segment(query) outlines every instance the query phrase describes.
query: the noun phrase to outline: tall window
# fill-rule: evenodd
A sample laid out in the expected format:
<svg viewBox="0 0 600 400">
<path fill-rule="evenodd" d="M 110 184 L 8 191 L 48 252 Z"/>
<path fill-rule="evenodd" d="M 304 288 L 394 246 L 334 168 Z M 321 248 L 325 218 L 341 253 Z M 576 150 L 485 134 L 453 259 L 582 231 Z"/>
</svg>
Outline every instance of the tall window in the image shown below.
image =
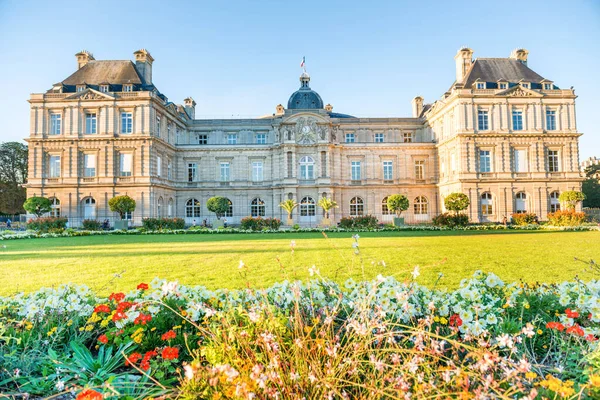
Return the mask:
<svg viewBox="0 0 600 400">
<path fill-rule="evenodd" d="M 322 151 L 321 154 L 321 175 L 322 177 L 326 177 L 327 175 L 327 153 L 324 151 Z"/>
<path fill-rule="evenodd" d="M 478 113 L 478 130 L 482 131 L 486 131 L 489 129 L 488 120 L 488 111 L 486 110 L 479 110 Z"/>
<path fill-rule="evenodd" d="M 191 218 L 193 218 L 200 217 L 200 213 L 201 209 L 200 203 L 197 199 L 194 198 L 190 199 L 186 202 L 186 217 Z"/>
<path fill-rule="evenodd" d="M 514 149 L 513 155 L 514 161 L 514 165 L 513 165 L 515 173 L 516 172 L 528 172 L 527 150 L 525 149 Z"/>
<path fill-rule="evenodd" d="M 263 200 L 259 198 L 255 198 L 251 203 L 251 215 L 252 217 L 265 216 L 265 204 Z"/>
<path fill-rule="evenodd" d="M 557 150 L 548 150 L 548 171 L 551 172 L 559 172 L 559 151 Z"/>
<path fill-rule="evenodd" d="M 345 136 L 345 142 L 348 143 L 354 143 L 355 141 L 355 134 L 353 133 L 346 133 Z"/>
<path fill-rule="evenodd" d="M 86 113 L 86 133 L 89 134 L 96 134 L 97 132 L 97 114 L 95 113 Z"/>
<path fill-rule="evenodd" d="M 386 180 L 393 180 L 393 162 L 391 161 L 383 161 L 383 179 Z"/>
<path fill-rule="evenodd" d="M 479 153 L 479 172 L 483 173 L 487 173 L 491 172 L 491 158 L 490 151 L 488 150 L 480 150 Z"/>
<path fill-rule="evenodd" d="M 364 203 L 363 199 L 357 196 L 358 197 L 353 197 L 350 201 L 350 215 L 353 216 L 360 216 L 364 214 Z"/>
<path fill-rule="evenodd" d="M 167 140 L 170 144 L 171 140 L 171 124 L 167 124 Z"/>
<path fill-rule="evenodd" d="M 237 134 L 228 134 L 227 137 L 227 144 L 233 145 L 237 144 Z"/>
<path fill-rule="evenodd" d="M 557 191 L 553 191 L 555 192 L 550 193 L 550 212 L 555 212 L 560 210 L 559 192 Z"/>
<path fill-rule="evenodd" d="M 96 204 L 95 199 L 91 197 L 87 197 L 81 202 L 83 203 L 84 219 L 95 219 L 96 217 Z"/>
<path fill-rule="evenodd" d="M 188 163 L 188 182 L 195 182 L 198 180 L 197 169 L 197 163 Z"/>
<path fill-rule="evenodd" d="M 351 180 L 353 180 L 357 181 L 361 180 L 361 162 L 359 161 L 352 161 L 351 164 Z"/>
<path fill-rule="evenodd" d="M 163 209 L 163 198 L 161 197 L 159 197 L 157 201 L 157 215 L 158 217 L 162 217 Z"/>
<path fill-rule="evenodd" d="M 230 163 L 228 162 L 221 162 L 220 165 L 220 181 L 222 182 L 226 182 L 230 181 Z"/>
<path fill-rule="evenodd" d="M 160 137 L 161 137 L 161 118 L 162 117 L 158 116 L 156 118 L 156 124 L 157 136 Z"/>
<path fill-rule="evenodd" d="M 315 200 L 311 197 L 306 196 L 302 199 L 300 203 L 300 216 L 315 216 L 316 212 Z"/>
<path fill-rule="evenodd" d="M 388 198 L 387 196 L 383 198 L 381 206 L 382 208 L 382 215 L 390 215 L 391 213 L 388 207 L 387 202 Z"/>
<path fill-rule="evenodd" d="M 384 134 L 382 133 L 376 133 L 375 136 L 375 142 L 378 143 L 383 143 L 384 141 Z"/>
<path fill-rule="evenodd" d="M 61 156 L 57 155 L 50 155 L 49 158 L 49 177 L 52 178 L 59 178 L 61 175 Z"/>
<path fill-rule="evenodd" d="M 252 180 L 255 182 L 262 182 L 264 177 L 263 170 L 263 162 L 258 161 L 254 161 L 253 163 L 252 161 Z"/>
<path fill-rule="evenodd" d="M 51 202 L 51 209 L 49 213 L 51 217 L 60 217 L 61 213 L 60 205 L 60 201 L 58 198 L 54 197 L 49 199 Z"/>
<path fill-rule="evenodd" d="M 520 110 L 513 110 L 512 113 L 512 121 L 513 129 L 514 131 L 518 131 L 523 130 L 523 112 Z"/>
<path fill-rule="evenodd" d="M 481 211 L 482 215 L 492 215 L 493 213 L 492 195 L 488 192 L 486 192 L 481 195 Z"/>
<path fill-rule="evenodd" d="M 208 143 L 208 135 L 204 134 L 200 134 L 198 135 L 197 136 L 197 140 L 198 144 L 203 145 L 209 144 Z"/>
<path fill-rule="evenodd" d="M 167 211 L 167 217 L 171 218 L 173 215 L 173 200 L 172 198 L 168 200 Z"/>
<path fill-rule="evenodd" d="M 61 133 L 61 114 L 56 113 L 52 113 L 51 115 L 50 113 L 50 134 L 55 135 L 57 135 Z"/>
<path fill-rule="evenodd" d="M 515 209 L 516 213 L 526 213 L 527 211 L 527 196 L 525 192 L 520 192 L 516 194 L 515 200 Z"/>
<path fill-rule="evenodd" d="M 109 86 L 107 85 L 100 85 L 99 87 L 99 91 L 103 93 L 108 93 L 109 91 Z"/>
<path fill-rule="evenodd" d="M 84 154 L 84 177 L 95 177 L 96 175 L 96 154 Z"/>
<path fill-rule="evenodd" d="M 266 134 L 262 133 L 258 133 L 260 134 L 256 134 L 256 143 L 259 144 L 266 144 Z"/>
<path fill-rule="evenodd" d="M 292 152 L 287 152 L 287 178 L 292 178 L 293 168 L 293 156 Z"/>
<path fill-rule="evenodd" d="M 167 177 L 170 181 L 172 178 L 172 163 L 171 159 L 167 159 Z"/>
<path fill-rule="evenodd" d="M 230 199 L 226 198 L 228 202 L 229 206 L 229 207 L 225 214 L 223 215 L 226 217 L 233 217 L 233 205 Z"/>
<path fill-rule="evenodd" d="M 552 84 L 548 83 L 544 83 L 543 88 L 544 86 L 544 90 L 551 90 L 552 88 Z"/>
<path fill-rule="evenodd" d="M 423 196 L 419 196 L 413 201 L 414 213 L 416 215 L 423 215 L 428 213 L 428 203 L 427 199 Z"/>
<path fill-rule="evenodd" d="M 451 171 L 453 174 L 456 170 L 456 156 L 454 152 L 450 154 L 450 165 Z"/>
<path fill-rule="evenodd" d="M 162 176 L 162 158 L 161 156 L 157 156 L 157 176 L 160 177 Z"/>
<path fill-rule="evenodd" d="M 404 132 L 403 135 L 403 142 L 406 143 L 412 143 L 413 141 L 413 136 L 412 132 Z"/>
<path fill-rule="evenodd" d="M 546 110 L 546 130 L 556 130 L 556 111 L 554 110 L 548 110 L 550 109 Z"/>
<path fill-rule="evenodd" d="M 476 85 L 476 89 L 486 89 L 486 83 L 484 82 L 477 82 Z"/>
<path fill-rule="evenodd" d="M 420 180 L 424 180 L 424 170 L 425 164 L 424 160 L 419 160 L 415 161 L 415 179 Z"/>
<path fill-rule="evenodd" d="M 129 134 L 132 133 L 132 127 L 133 119 L 132 112 L 122 112 L 121 115 L 121 133 L 125 134 Z"/>
<path fill-rule="evenodd" d="M 125 177 L 132 176 L 132 154 L 130 153 L 121 153 L 120 156 L 120 176 Z"/>
<path fill-rule="evenodd" d="M 507 89 L 508 85 L 507 83 L 499 83 L 499 89 Z"/>
<path fill-rule="evenodd" d="M 132 85 L 128 84 L 124 85 L 123 86 L 123 92 L 131 92 L 133 88 Z"/>
<path fill-rule="evenodd" d="M 300 159 L 300 179 L 309 180 L 314 179 L 314 159 L 309 156 L 305 156 Z"/>
</svg>

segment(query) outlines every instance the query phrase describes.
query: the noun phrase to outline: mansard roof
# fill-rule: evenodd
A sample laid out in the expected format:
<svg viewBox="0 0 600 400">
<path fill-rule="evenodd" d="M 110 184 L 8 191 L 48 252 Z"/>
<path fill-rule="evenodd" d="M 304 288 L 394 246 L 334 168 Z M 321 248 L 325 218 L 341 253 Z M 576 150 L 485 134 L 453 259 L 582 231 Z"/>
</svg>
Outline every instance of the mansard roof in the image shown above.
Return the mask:
<svg viewBox="0 0 600 400">
<path fill-rule="evenodd" d="M 545 79 L 518 60 L 509 58 L 477 58 L 467 73 L 464 81 L 466 87 L 470 87 L 478 80 L 481 82 L 497 82 L 498 80 L 514 83 L 521 81 L 532 82 L 538 83 Z"/>
<path fill-rule="evenodd" d="M 114 85 L 133 84 L 146 84 L 138 73 L 133 62 L 126 60 L 92 60 L 61 82 L 66 85 L 76 85 L 81 84 L 96 85 L 109 83 Z"/>
</svg>

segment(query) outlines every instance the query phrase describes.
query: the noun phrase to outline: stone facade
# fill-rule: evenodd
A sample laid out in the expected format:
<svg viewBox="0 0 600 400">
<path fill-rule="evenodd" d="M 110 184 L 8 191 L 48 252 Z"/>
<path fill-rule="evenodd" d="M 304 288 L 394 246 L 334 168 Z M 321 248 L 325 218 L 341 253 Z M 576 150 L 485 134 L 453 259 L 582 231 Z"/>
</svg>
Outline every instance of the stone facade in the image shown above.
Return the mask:
<svg viewBox="0 0 600 400">
<path fill-rule="evenodd" d="M 171 102 L 152 83 L 153 58 L 145 49 L 134 53 L 135 61 L 96 61 L 88 51 L 77 53 L 78 71 L 45 93 L 30 95 L 31 108 L 28 196 L 44 195 L 57 203 L 53 213 L 68 216 L 75 226 L 84 218 L 113 219 L 116 215 L 108 210 L 108 199 L 125 193 L 135 199 L 138 206 L 132 217 L 137 224 L 145 217 L 184 217 L 189 224 L 215 220 L 206 207 L 207 198 L 217 195 L 229 198 L 232 205 L 228 220 L 232 224 L 249 215 L 274 216 L 285 220 L 286 214 L 277 206 L 283 199 L 294 198 L 301 204 L 294 214 L 295 222 L 305 225 L 318 225 L 323 214 L 316 204 L 321 196 L 331 197 L 340 205 L 330 215 L 334 222 L 347 215 L 373 214 L 381 221 L 393 220 L 383 202 L 388 194 L 406 193 L 412 205 L 403 215 L 408 222 L 426 222 L 443 210 L 443 196 L 458 191 L 468 194 L 472 205 L 468 211 L 472 221 L 499 221 L 517 211 L 535 212 L 542 219 L 556 206 L 556 192 L 581 188 L 574 90 L 562 90 L 527 67 L 527 52 L 519 49 L 506 59 L 472 59 L 472 50 L 463 47 L 456 56 L 456 81 L 440 100 L 426 105 L 421 97 L 414 98 L 412 118 L 360 118 L 334 112 L 309 86 L 310 78 L 305 71 L 300 78 L 300 89 L 290 97 L 287 109 L 278 104 L 274 114 L 256 119 L 195 119 L 195 102 L 188 97 L 181 106 Z"/>
</svg>

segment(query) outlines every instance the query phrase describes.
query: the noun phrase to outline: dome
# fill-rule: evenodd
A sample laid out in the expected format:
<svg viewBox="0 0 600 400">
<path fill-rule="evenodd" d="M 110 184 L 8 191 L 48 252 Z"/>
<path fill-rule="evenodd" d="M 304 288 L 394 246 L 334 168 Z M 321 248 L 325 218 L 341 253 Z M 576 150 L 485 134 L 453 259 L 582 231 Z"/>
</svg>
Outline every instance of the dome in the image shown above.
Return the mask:
<svg viewBox="0 0 600 400">
<path fill-rule="evenodd" d="M 309 85 L 310 77 L 307 72 L 303 72 L 300 78 L 301 85 L 300 89 L 293 93 L 290 97 L 288 101 L 288 109 L 323 109 L 324 105 L 322 100 L 319 94 L 311 89 Z"/>
</svg>

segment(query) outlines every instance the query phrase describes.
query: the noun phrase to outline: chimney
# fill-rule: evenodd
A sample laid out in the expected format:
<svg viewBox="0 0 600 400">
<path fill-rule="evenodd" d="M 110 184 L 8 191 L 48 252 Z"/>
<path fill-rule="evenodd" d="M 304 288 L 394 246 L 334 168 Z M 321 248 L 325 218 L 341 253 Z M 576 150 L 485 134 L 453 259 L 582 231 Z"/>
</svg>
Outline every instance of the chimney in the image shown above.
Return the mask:
<svg viewBox="0 0 600 400">
<path fill-rule="evenodd" d="M 91 53 L 86 50 L 83 50 L 76 54 L 75 54 L 77 61 L 78 65 L 78 69 L 82 68 L 84 66 L 90 61 L 95 60 L 92 53 Z"/>
<path fill-rule="evenodd" d="M 133 53 L 135 57 L 136 63 L 136 69 L 146 85 L 152 85 L 152 64 L 154 60 L 150 53 L 145 49 L 141 49 Z"/>
<path fill-rule="evenodd" d="M 276 111 L 275 115 L 280 116 L 285 114 L 284 107 L 282 104 L 278 104 L 276 107 Z"/>
<path fill-rule="evenodd" d="M 517 60 L 521 62 L 522 64 L 527 65 L 528 51 L 528 50 L 521 48 L 512 51 L 509 57 L 509 58 Z"/>
<path fill-rule="evenodd" d="M 413 118 L 419 118 L 423 110 L 423 99 L 421 96 L 417 96 L 411 101 L 412 107 L 412 112 Z"/>
<path fill-rule="evenodd" d="M 455 57 L 456 65 L 456 83 L 463 83 L 463 80 L 472 63 L 473 50 L 465 46 L 459 49 Z"/>
<path fill-rule="evenodd" d="M 325 106 L 325 110 L 328 112 L 332 112 L 333 108 L 334 107 L 330 104 L 328 104 Z"/>
<path fill-rule="evenodd" d="M 186 112 L 191 119 L 195 119 L 195 109 L 196 103 L 193 99 L 192 97 L 187 97 L 189 98 L 184 99 L 184 104 Z"/>
</svg>

